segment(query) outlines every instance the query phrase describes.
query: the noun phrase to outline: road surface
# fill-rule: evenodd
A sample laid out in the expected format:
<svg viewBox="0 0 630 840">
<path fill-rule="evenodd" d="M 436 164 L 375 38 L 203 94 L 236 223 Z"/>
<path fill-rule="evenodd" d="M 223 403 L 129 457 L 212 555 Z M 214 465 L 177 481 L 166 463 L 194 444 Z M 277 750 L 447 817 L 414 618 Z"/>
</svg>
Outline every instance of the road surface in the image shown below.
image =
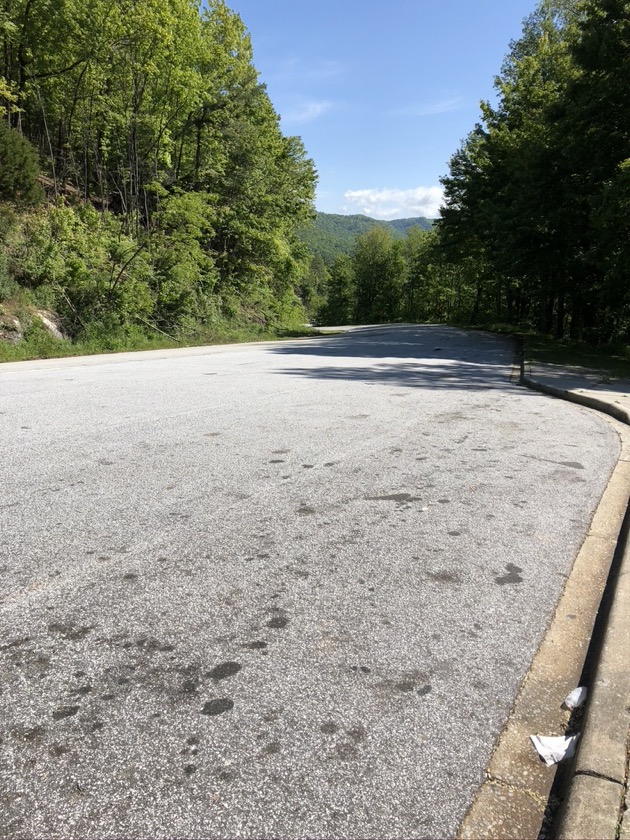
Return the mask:
<svg viewBox="0 0 630 840">
<path fill-rule="evenodd" d="M 453 837 L 480 783 L 489 755 L 544 632 L 620 448 L 612 427 L 586 410 L 524 390 L 510 380 L 513 350 L 509 340 L 439 327 L 374 328 L 307 341 L 2 365 L 0 369 L 0 597 L 0 836 L 9 838 L 142 837 Z"/>
</svg>

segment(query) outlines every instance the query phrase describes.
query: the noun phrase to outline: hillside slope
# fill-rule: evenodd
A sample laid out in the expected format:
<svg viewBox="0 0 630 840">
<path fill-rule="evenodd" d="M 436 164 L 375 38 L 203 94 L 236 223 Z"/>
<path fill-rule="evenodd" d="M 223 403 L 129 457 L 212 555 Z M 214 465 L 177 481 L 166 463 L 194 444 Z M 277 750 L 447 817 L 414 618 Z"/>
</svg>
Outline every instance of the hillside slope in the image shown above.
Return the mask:
<svg viewBox="0 0 630 840">
<path fill-rule="evenodd" d="M 375 226 L 380 225 L 391 228 L 395 236 L 400 237 L 404 236 L 407 230 L 416 225 L 426 230 L 432 229 L 432 220 L 421 217 L 387 221 L 377 220 L 364 215 L 343 215 L 318 212 L 316 218 L 313 223 L 299 233 L 300 238 L 308 245 L 314 254 L 322 257 L 326 263 L 331 263 L 335 257 L 341 254 L 350 254 L 354 246 L 355 237 L 366 232 Z"/>
</svg>

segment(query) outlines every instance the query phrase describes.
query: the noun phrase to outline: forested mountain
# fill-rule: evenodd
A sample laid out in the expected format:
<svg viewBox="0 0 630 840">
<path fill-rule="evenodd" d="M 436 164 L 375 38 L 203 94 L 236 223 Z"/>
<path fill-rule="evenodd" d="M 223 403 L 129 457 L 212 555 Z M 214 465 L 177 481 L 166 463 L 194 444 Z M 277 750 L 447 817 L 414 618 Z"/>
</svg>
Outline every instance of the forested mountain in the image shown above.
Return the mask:
<svg viewBox="0 0 630 840">
<path fill-rule="evenodd" d="M 423 230 L 431 230 L 434 223 L 434 220 L 423 217 L 414 217 L 410 218 L 405 218 L 388 221 L 387 223 L 394 231 L 394 235 L 404 235 L 413 227 L 418 227 Z"/>
<path fill-rule="evenodd" d="M 357 235 L 365 233 L 378 225 L 390 228 L 396 237 L 401 237 L 411 227 L 418 226 L 425 230 L 429 230 L 432 224 L 431 220 L 421 217 L 387 221 L 377 220 L 364 215 L 343 215 L 318 212 L 314 221 L 300 232 L 300 237 L 309 247 L 313 254 L 321 256 L 325 263 L 330 264 L 336 256 L 343 254 L 348 255 L 352 253 Z"/>
<path fill-rule="evenodd" d="M 175 334 L 198 330 L 223 318 L 239 318 L 263 324 L 300 321 L 304 315 L 295 290 L 308 265 L 308 253 L 294 232 L 312 218 L 315 171 L 298 137 L 283 137 L 275 111 L 252 63 L 252 48 L 243 22 L 220 0 L 212 0 L 202 7 L 191 0 L 41 0 L 5 0 L 0 11 L 0 296 L 6 323 L 16 307 L 46 306 L 59 314 L 66 332 L 73 337 L 100 330 L 154 329 Z"/>
</svg>

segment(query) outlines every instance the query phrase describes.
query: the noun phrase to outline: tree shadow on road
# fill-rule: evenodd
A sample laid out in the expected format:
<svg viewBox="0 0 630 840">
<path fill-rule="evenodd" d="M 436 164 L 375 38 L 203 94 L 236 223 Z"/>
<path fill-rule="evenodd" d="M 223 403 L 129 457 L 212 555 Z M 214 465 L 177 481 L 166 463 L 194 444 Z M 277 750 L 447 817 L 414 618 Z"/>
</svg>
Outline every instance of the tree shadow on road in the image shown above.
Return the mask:
<svg viewBox="0 0 630 840">
<path fill-rule="evenodd" d="M 403 386 L 412 388 L 470 390 L 505 389 L 513 379 L 513 365 L 515 358 L 515 346 L 509 338 L 433 325 L 387 326 L 357 329 L 347 333 L 319 339 L 315 342 L 276 346 L 269 351 L 286 357 L 299 356 L 327 360 L 320 366 L 310 364 L 300 367 L 288 367 L 277 370 L 277 374 L 309 378 Z"/>
</svg>

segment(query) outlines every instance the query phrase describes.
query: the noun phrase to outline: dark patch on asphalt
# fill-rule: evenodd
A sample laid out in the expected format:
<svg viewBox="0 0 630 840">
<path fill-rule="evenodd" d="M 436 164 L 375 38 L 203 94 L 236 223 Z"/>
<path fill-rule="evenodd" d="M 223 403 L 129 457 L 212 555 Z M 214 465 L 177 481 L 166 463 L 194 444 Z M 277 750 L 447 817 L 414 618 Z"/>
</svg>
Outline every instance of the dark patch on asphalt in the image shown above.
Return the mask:
<svg viewBox="0 0 630 840">
<path fill-rule="evenodd" d="M 585 469 L 583 465 L 579 462 L 573 461 L 557 461 L 553 459 L 542 458 L 538 456 L 530 455 L 524 455 L 520 457 L 522 457 L 542 462 L 555 464 L 575 469 L 581 470 Z"/>
<path fill-rule="evenodd" d="M 229 711 L 234 707 L 234 702 L 228 698 L 217 698 L 205 703 L 201 711 L 202 714 L 210 716 L 216 716 Z"/>
<path fill-rule="evenodd" d="M 295 566 L 287 566 L 283 568 L 288 572 L 299 578 L 305 579 L 310 576 L 310 572 L 305 569 Z"/>
<path fill-rule="evenodd" d="M 150 654 L 158 652 L 171 652 L 175 650 L 175 646 L 171 644 L 164 644 L 153 638 L 140 637 L 135 643 L 137 647 Z M 126 644 L 122 646 L 127 648 L 131 644 Z"/>
<path fill-rule="evenodd" d="M 280 742 L 274 741 L 270 743 L 262 750 L 261 755 L 265 756 L 268 755 L 274 755 L 280 752 L 281 747 Z"/>
<path fill-rule="evenodd" d="M 218 774 L 218 778 L 222 781 L 229 782 L 233 781 L 234 777 L 235 777 L 234 773 L 233 773 L 229 771 L 223 771 Z"/>
<path fill-rule="evenodd" d="M 286 627 L 289 623 L 289 619 L 287 615 L 283 612 L 276 615 L 267 622 L 266 626 L 271 629 L 282 629 Z"/>
<path fill-rule="evenodd" d="M 200 684 L 198 679 L 193 678 L 188 678 L 183 681 L 181 687 L 183 694 L 192 695 L 197 693 Z"/>
<path fill-rule="evenodd" d="M 274 464 L 281 463 L 285 463 L 285 460 L 283 459 L 273 459 L 268 462 Z"/>
<path fill-rule="evenodd" d="M 450 503 L 451 500 L 446 498 L 441 498 L 443 499 L 438 499 L 438 503 L 442 504 L 446 504 Z"/>
<path fill-rule="evenodd" d="M 322 466 L 327 467 L 331 467 L 337 464 L 335 463 L 337 462 L 327 462 Z"/>
<path fill-rule="evenodd" d="M 366 414 L 355 414 L 357 415 L 352 415 L 347 418 L 348 419 L 355 420 L 366 419 L 370 417 L 370 415 Z"/>
<path fill-rule="evenodd" d="M 205 675 L 213 679 L 220 680 L 225 679 L 238 673 L 243 668 L 238 662 L 232 661 L 226 661 L 216 666 Z"/>
<path fill-rule="evenodd" d="M 189 776 L 196 772 L 197 768 L 197 766 L 193 764 L 188 764 L 184 766 L 184 773 L 188 776 Z"/>
<path fill-rule="evenodd" d="M 324 734 L 329 735 L 333 735 L 337 732 L 339 728 L 337 724 L 332 721 L 328 721 L 320 726 L 320 731 Z"/>
<path fill-rule="evenodd" d="M 312 515 L 316 513 L 316 509 L 307 505 L 303 504 L 297 510 L 298 514 L 303 515 Z"/>
<path fill-rule="evenodd" d="M 451 531 L 450 531 L 447 533 L 451 536 L 461 536 L 461 534 L 462 532 L 455 530 Z"/>
<path fill-rule="evenodd" d="M 70 692 L 73 695 L 80 696 L 84 696 L 92 692 L 93 688 L 91 684 L 86 684 Z"/>
<path fill-rule="evenodd" d="M 59 744 L 55 744 L 49 749 L 49 753 L 53 758 L 58 758 L 69 752 L 69 748 Z"/>
<path fill-rule="evenodd" d="M 26 741 L 32 742 L 37 740 L 46 734 L 46 728 L 40 725 L 37 725 L 33 727 L 24 729 L 18 728 L 12 730 L 13 735 Z"/>
<path fill-rule="evenodd" d="M 447 570 L 440 570 L 434 573 L 429 573 L 429 577 L 434 581 L 438 583 L 456 583 L 461 582 L 461 578 L 457 573 Z"/>
<path fill-rule="evenodd" d="M 415 692 L 420 685 L 419 695 L 421 696 L 429 692 L 425 690 L 428 684 L 427 680 L 429 675 L 418 670 L 413 670 L 402 674 L 397 678 L 392 678 L 381 681 L 374 686 L 376 690 L 385 692 L 391 696 L 398 694 L 409 695 Z"/>
<path fill-rule="evenodd" d="M 79 710 L 80 706 L 64 706 L 60 707 L 53 711 L 52 716 L 55 721 L 74 716 Z"/>
<path fill-rule="evenodd" d="M 257 640 L 249 643 L 242 644 L 241 646 L 248 649 L 255 650 L 262 650 L 268 646 L 267 642 L 261 640 Z"/>
<path fill-rule="evenodd" d="M 58 622 L 52 622 L 47 628 L 49 633 L 55 633 L 61 635 L 63 639 L 74 641 L 84 639 L 94 628 L 94 626 L 85 626 L 77 627 L 71 624 L 66 624 Z"/>
<path fill-rule="evenodd" d="M 367 733 L 365 729 L 362 725 L 357 725 L 345 731 L 355 743 L 361 743 L 365 741 L 367 737 Z"/>
<path fill-rule="evenodd" d="M 506 565 L 507 574 L 503 576 L 499 576 L 495 578 L 495 582 L 499 585 L 518 584 L 522 583 L 523 579 L 520 574 L 523 570 L 519 567 L 511 563 Z"/>
<path fill-rule="evenodd" d="M 357 758 L 358 752 L 355 746 L 349 743 L 341 743 L 336 745 L 335 750 L 335 755 L 330 757 L 336 757 L 342 760 L 347 761 Z"/>
<path fill-rule="evenodd" d="M 418 688 L 417 694 L 420 696 L 425 696 L 429 694 L 432 690 L 432 686 L 430 684 L 426 684 L 426 685 L 419 689 Z"/>
<path fill-rule="evenodd" d="M 367 666 L 361 665 L 363 666 L 358 666 L 354 665 L 356 666 L 351 666 L 351 670 L 355 672 L 360 672 L 365 674 L 369 674 L 371 673 L 371 669 Z"/>
<path fill-rule="evenodd" d="M 98 460 L 98 464 L 101 465 L 105 466 L 109 466 L 114 464 L 114 462 L 106 459 L 102 458 Z"/>
<path fill-rule="evenodd" d="M 397 494 L 393 494 L 370 497 L 372 496 L 365 496 L 365 500 L 384 501 L 392 501 L 398 503 L 406 503 L 418 501 L 422 501 L 420 497 L 415 497 L 408 493 L 401 493 Z"/>
<path fill-rule="evenodd" d="M 311 469 L 315 466 L 312 464 L 302 464 L 302 467 L 305 469 Z"/>
<path fill-rule="evenodd" d="M 139 575 L 136 573 L 125 573 L 127 574 L 123 575 L 123 579 L 127 581 L 134 581 L 138 579 Z"/>
<path fill-rule="evenodd" d="M 31 640 L 30 637 L 25 637 L 18 639 L 4 645 L 0 645 L 0 652 L 4 652 L 13 648 L 19 647 L 27 643 Z"/>
</svg>

